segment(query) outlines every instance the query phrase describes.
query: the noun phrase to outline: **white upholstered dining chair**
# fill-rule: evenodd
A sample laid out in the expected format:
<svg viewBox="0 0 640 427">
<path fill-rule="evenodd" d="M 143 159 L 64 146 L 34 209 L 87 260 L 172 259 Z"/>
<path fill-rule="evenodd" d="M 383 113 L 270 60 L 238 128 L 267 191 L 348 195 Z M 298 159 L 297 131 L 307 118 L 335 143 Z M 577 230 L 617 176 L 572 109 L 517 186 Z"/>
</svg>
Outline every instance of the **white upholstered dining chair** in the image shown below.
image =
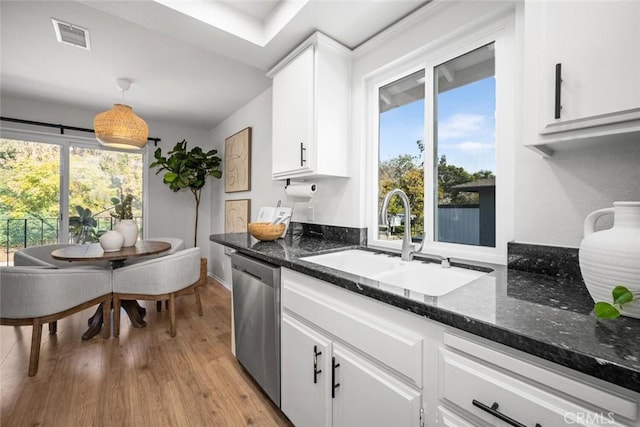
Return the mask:
<svg viewBox="0 0 640 427">
<path fill-rule="evenodd" d="M 183 239 L 178 238 L 164 237 L 153 237 L 146 240 L 159 241 L 169 243 L 171 246 L 169 250 L 160 254 L 147 256 L 138 258 L 133 258 L 125 261 L 125 265 L 130 265 L 138 263 L 143 262 L 149 259 L 156 258 L 172 254 L 176 252 L 185 248 Z M 162 301 L 158 300 L 156 303 L 156 308 L 159 313 L 162 309 Z M 202 311 L 199 304 L 199 314 L 202 315 Z M 165 302 L 167 307 L 169 302 L 167 299 Z"/>
<path fill-rule="evenodd" d="M 124 263 L 125 266 L 131 265 L 146 261 L 152 259 L 161 257 L 172 254 L 176 252 L 185 248 L 184 241 L 178 238 L 159 237 L 157 238 L 149 238 L 144 240 L 149 241 L 158 241 L 162 242 L 169 243 L 171 246 L 169 250 L 158 254 L 142 256 L 143 257 L 135 257 L 127 259 Z"/>
<path fill-rule="evenodd" d="M 78 244 L 48 244 L 50 245 L 34 246 L 18 250 L 14 254 L 14 266 L 43 266 L 61 268 L 70 268 L 87 267 L 92 268 L 96 267 L 105 268 L 110 268 L 109 261 L 77 261 L 72 264 L 68 261 L 55 260 L 50 254 L 55 250 L 77 245 Z"/>
<path fill-rule="evenodd" d="M 176 251 L 183 250 L 185 247 L 183 239 L 178 238 L 162 237 L 151 237 L 146 240 L 159 241 L 170 243 L 171 247 L 168 252 L 163 253 L 162 255 L 169 255 L 175 253 Z"/>
<path fill-rule="evenodd" d="M 149 240 L 153 240 L 165 242 L 170 244 L 171 248 L 166 252 L 161 255 L 169 255 L 185 248 L 183 239 L 176 238 L 162 237 L 149 238 Z M 162 308 L 162 301 L 156 301 L 156 308 L 159 313 Z M 165 303 L 168 309 L 168 299 Z M 201 308 L 200 310 L 200 315 L 202 315 Z"/>
<path fill-rule="evenodd" d="M 125 266 L 114 270 L 113 275 L 114 332 L 114 336 L 119 336 L 120 328 L 120 300 L 141 300 L 169 301 L 170 333 L 173 338 L 176 334 L 175 297 L 180 295 L 195 292 L 200 315 L 202 315 L 199 294 L 197 288 L 200 284 L 200 269 L 201 261 L 199 247 L 179 250 L 172 254 L 151 259 Z"/>
<path fill-rule="evenodd" d="M 38 370 L 42 328 L 42 324 L 53 322 L 103 302 L 103 313 L 105 320 L 103 327 L 103 338 L 110 338 L 110 316 L 112 284 L 112 271 L 107 269 L 82 269 L 68 268 L 60 269 L 43 266 L 15 266 L 13 267 L 0 267 L 0 325 L 19 326 L 32 325 L 32 335 L 28 376 L 34 376 Z"/>
<path fill-rule="evenodd" d="M 108 261 L 83 261 L 71 263 L 67 261 L 55 260 L 50 254 L 55 250 L 77 245 L 78 244 L 50 244 L 48 245 L 34 246 L 18 250 L 14 254 L 14 266 L 38 266 L 52 268 L 70 268 L 72 267 L 76 269 L 83 268 L 95 269 L 96 268 L 110 269 L 110 265 Z M 49 330 L 50 334 L 57 334 L 57 320 L 49 321 Z"/>
</svg>

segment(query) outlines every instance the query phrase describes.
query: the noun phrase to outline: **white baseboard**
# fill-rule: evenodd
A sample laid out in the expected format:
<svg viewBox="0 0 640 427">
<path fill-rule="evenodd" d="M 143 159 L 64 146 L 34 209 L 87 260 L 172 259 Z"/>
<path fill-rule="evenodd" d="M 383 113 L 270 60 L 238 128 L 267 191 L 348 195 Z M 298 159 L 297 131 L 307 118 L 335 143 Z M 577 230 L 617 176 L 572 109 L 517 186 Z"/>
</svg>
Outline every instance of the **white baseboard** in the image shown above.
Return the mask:
<svg viewBox="0 0 640 427">
<path fill-rule="evenodd" d="M 231 284 L 226 283 L 224 280 L 215 275 L 211 273 L 208 273 L 207 275 L 221 284 L 226 288 L 229 290 L 232 290 L 232 288 Z"/>
</svg>

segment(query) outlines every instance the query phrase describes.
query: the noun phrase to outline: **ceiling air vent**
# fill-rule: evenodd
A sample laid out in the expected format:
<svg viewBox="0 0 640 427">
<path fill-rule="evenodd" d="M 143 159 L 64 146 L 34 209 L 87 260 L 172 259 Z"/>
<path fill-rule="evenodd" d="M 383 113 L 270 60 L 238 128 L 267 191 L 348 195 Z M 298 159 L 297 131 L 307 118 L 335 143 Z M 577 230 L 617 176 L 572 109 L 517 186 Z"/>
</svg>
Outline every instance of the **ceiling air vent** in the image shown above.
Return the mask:
<svg viewBox="0 0 640 427">
<path fill-rule="evenodd" d="M 90 50 L 90 42 L 89 31 L 81 27 L 52 18 L 53 24 L 58 42 L 64 43 L 85 49 Z"/>
</svg>

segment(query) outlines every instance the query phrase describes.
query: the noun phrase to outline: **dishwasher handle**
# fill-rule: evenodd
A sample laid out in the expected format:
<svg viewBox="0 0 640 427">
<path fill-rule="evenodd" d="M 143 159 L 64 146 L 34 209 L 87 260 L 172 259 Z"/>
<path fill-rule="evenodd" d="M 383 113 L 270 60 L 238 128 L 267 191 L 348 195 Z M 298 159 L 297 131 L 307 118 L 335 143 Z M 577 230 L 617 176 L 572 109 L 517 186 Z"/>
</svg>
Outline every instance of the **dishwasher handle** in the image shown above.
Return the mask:
<svg viewBox="0 0 640 427">
<path fill-rule="evenodd" d="M 238 271 L 246 274 L 252 277 L 261 282 L 264 282 L 263 278 L 251 272 L 246 269 L 240 267 L 236 265 L 231 266 Z"/>
<path fill-rule="evenodd" d="M 246 274 L 252 278 L 272 288 L 280 287 L 280 267 L 272 265 L 260 260 L 238 253 L 233 253 L 231 256 L 231 260 L 232 270 L 235 271 Z"/>
</svg>

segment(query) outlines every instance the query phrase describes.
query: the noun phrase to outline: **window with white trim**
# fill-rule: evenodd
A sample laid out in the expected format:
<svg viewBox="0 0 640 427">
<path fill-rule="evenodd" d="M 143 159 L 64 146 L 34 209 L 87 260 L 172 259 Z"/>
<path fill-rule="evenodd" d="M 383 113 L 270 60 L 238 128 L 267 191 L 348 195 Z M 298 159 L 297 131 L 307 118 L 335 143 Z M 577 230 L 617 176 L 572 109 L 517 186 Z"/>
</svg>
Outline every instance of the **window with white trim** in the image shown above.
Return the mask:
<svg viewBox="0 0 640 427">
<path fill-rule="evenodd" d="M 482 35 L 466 37 L 465 42 L 458 40 L 455 47 L 440 46 L 432 52 L 420 54 L 403 61 L 403 65 L 387 69 L 368 80 L 369 100 L 376 105 L 370 110 L 371 162 L 370 166 L 373 185 L 369 192 L 370 228 L 369 241 L 371 245 L 398 249 L 404 233 L 404 211 L 399 197 L 392 198 L 385 219 L 379 218 L 382 199 L 391 190 L 398 187 L 407 194 L 411 204 L 411 234 L 414 244 L 425 238 L 425 253 L 503 263 L 506 259 L 506 242 L 510 232 L 510 185 L 501 186 L 513 179 L 509 159 L 513 140 L 514 116 L 512 64 L 514 60 L 507 52 L 510 44 L 504 24 L 491 32 L 487 31 Z"/>
<path fill-rule="evenodd" d="M 101 233 L 114 228 L 116 221 L 112 215 L 114 204 L 128 194 L 133 195 L 132 214 L 140 230 L 144 233 L 145 225 L 144 210 L 148 164 L 147 149 L 138 151 L 116 150 L 100 146 L 95 139 L 15 129 L 0 129 L 0 169 L 3 185 L 0 191 L 0 243 L 4 256 L 0 256 L 0 264 L 10 265 L 14 251 L 20 248 L 55 243 L 85 243 L 96 242 Z"/>
</svg>

